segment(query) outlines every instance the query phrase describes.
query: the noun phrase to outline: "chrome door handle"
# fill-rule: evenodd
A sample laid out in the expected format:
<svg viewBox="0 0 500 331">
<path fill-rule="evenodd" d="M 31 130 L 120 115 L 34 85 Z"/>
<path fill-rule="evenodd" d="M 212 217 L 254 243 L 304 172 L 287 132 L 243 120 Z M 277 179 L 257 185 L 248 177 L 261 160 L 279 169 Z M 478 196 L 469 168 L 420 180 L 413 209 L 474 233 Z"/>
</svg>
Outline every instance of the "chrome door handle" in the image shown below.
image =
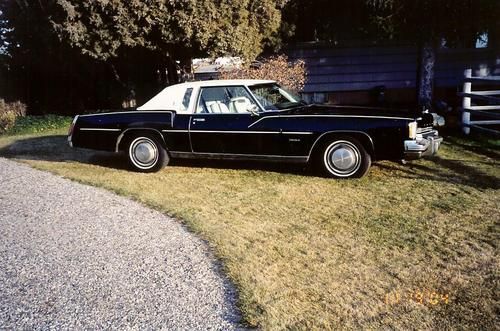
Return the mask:
<svg viewBox="0 0 500 331">
<path fill-rule="evenodd" d="M 205 118 L 195 118 L 194 117 L 193 122 L 204 122 L 205 120 Z"/>
</svg>

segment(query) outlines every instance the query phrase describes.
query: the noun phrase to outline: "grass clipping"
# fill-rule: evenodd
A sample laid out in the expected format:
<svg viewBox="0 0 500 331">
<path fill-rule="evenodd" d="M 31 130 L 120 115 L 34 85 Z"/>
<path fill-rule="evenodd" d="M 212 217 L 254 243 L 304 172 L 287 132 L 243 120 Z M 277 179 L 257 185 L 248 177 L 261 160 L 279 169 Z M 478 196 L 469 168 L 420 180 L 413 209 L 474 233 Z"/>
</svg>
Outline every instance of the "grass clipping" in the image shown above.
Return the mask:
<svg viewBox="0 0 500 331">
<path fill-rule="evenodd" d="M 174 164 L 155 174 L 139 174 L 124 170 L 125 158 L 116 155 L 72 150 L 66 147 L 64 136 L 18 137 L 0 139 L 3 155 L 23 160 L 36 167 L 82 182 L 103 187 L 134 198 L 184 221 L 194 231 L 206 239 L 223 262 L 227 272 L 239 289 L 240 304 L 246 323 L 266 329 L 384 328 L 407 329 L 494 329 L 498 321 L 498 249 L 500 184 L 498 143 L 484 146 L 459 139 L 447 139 L 438 157 L 414 162 L 406 166 L 388 162 L 376 163 L 367 177 L 359 180 L 335 180 L 314 177 L 288 167 L 209 162 Z"/>
</svg>

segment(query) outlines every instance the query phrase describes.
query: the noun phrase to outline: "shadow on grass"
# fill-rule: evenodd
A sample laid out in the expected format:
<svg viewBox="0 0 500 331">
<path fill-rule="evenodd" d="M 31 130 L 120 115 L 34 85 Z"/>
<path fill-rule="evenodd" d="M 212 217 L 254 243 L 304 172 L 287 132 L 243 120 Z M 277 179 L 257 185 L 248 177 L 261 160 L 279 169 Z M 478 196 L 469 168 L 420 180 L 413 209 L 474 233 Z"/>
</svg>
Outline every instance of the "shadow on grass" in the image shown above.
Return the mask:
<svg viewBox="0 0 500 331">
<path fill-rule="evenodd" d="M 37 160 L 59 162 L 74 162 L 97 165 L 105 167 L 120 169 L 127 169 L 127 163 L 123 155 L 112 153 L 102 152 L 80 149 L 73 149 L 69 147 L 65 136 L 44 136 L 42 137 L 28 138 L 15 141 L 15 142 L 0 149 L 0 155 L 4 157 L 25 160 Z"/>
<path fill-rule="evenodd" d="M 65 136 L 46 136 L 42 137 L 30 138 L 19 140 L 10 145 L 0 149 L 0 155 L 5 157 L 28 160 L 40 160 L 58 162 L 76 162 L 101 166 L 105 167 L 125 170 L 129 169 L 127 159 L 123 153 L 118 153 L 104 152 L 81 149 L 74 149 L 69 147 Z M 303 165 L 249 161 L 208 160 L 196 159 L 173 159 L 169 164 L 173 166 L 221 169 L 235 169 L 258 170 L 281 173 L 296 174 L 303 174 L 310 173 Z"/>
<path fill-rule="evenodd" d="M 462 139 L 455 137 L 451 136 L 446 138 L 447 143 L 473 153 L 484 156 L 491 159 L 498 160 L 500 159 L 500 148 L 497 146 L 486 141 L 479 140 L 475 144 L 467 142 Z"/>
<path fill-rule="evenodd" d="M 271 162 L 253 161 L 223 160 L 195 159 L 176 159 L 171 161 L 171 165 L 184 167 L 205 168 L 220 169 L 243 170 L 255 170 L 287 174 L 302 175 L 316 175 L 303 164 L 296 164 Z"/>
<path fill-rule="evenodd" d="M 415 161 L 406 166 L 388 162 L 374 164 L 373 166 L 388 172 L 387 176 L 401 176 L 412 179 L 424 179 L 441 182 L 457 183 L 480 189 L 500 189 L 500 178 L 483 172 L 478 165 L 495 167 L 497 162 L 484 162 L 480 161 L 447 159 L 437 156 L 428 159 L 432 164 Z M 122 154 L 111 153 L 80 149 L 73 149 L 68 146 L 65 136 L 45 136 L 18 140 L 0 150 L 0 156 L 28 160 L 41 160 L 59 162 L 75 162 L 100 166 L 117 169 L 129 169 L 126 157 Z M 225 169 L 236 169 L 257 170 L 280 173 L 304 175 L 314 175 L 311 170 L 303 165 L 280 163 L 271 163 L 252 161 L 200 160 L 177 159 L 171 161 L 171 165 L 176 166 L 202 168 Z M 475 151 L 481 147 L 474 147 L 474 154 L 490 157 L 480 151 Z M 472 146 L 457 144 L 460 148 L 465 149 Z"/>
<path fill-rule="evenodd" d="M 494 163 L 477 161 L 445 159 L 438 156 L 427 159 L 432 162 L 432 166 L 425 165 L 418 162 L 413 162 L 404 167 L 388 164 L 378 164 L 377 167 L 390 171 L 399 171 L 404 173 L 404 177 L 411 179 L 423 179 L 441 182 L 453 183 L 466 185 L 478 189 L 500 189 L 500 177 L 491 175 L 484 172 L 479 169 L 478 164 L 486 164 L 495 167 Z"/>
</svg>

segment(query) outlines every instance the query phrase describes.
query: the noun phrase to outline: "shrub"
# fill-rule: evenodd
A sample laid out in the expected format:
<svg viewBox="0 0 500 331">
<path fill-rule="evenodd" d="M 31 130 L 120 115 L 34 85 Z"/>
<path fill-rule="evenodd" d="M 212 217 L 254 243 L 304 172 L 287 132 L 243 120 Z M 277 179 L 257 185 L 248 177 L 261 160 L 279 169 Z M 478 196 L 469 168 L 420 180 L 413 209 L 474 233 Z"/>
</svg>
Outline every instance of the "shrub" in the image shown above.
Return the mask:
<svg viewBox="0 0 500 331">
<path fill-rule="evenodd" d="M 3 133 L 7 131 L 13 127 L 15 123 L 16 119 L 15 113 L 11 112 L 3 112 L 1 113 L 0 114 L 0 133 Z"/>
<path fill-rule="evenodd" d="M 291 63 L 285 54 L 266 59 L 257 65 L 243 67 L 239 69 L 228 71 L 223 71 L 221 74 L 221 79 L 263 79 L 274 80 L 284 87 L 294 92 L 298 92 L 303 89 L 306 77 L 305 62 L 300 60 Z"/>
<path fill-rule="evenodd" d="M 13 127 L 18 117 L 22 117 L 26 115 L 26 105 L 19 101 L 8 103 L 4 100 L 0 98 L 0 133 L 4 133 Z"/>
<path fill-rule="evenodd" d="M 26 116 L 17 118 L 14 126 L 8 132 L 8 134 L 32 134 L 50 131 L 55 130 L 59 130 L 64 128 L 68 128 L 73 118 L 64 116 L 53 115 L 49 114 L 50 115 L 38 116 Z"/>
</svg>

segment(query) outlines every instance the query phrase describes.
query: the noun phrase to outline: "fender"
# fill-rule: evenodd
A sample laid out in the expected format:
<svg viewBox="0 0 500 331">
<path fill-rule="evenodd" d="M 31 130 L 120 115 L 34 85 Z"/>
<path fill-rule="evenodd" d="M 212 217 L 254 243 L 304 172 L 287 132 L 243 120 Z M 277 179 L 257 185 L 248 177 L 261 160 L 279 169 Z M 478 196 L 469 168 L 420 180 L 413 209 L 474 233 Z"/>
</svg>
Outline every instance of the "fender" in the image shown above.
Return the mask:
<svg viewBox="0 0 500 331">
<path fill-rule="evenodd" d="M 127 132 L 134 130 L 146 131 L 152 131 L 158 134 L 161 138 L 163 142 L 164 146 L 166 146 L 166 142 L 163 136 L 159 130 L 151 128 L 146 128 L 142 127 L 134 128 L 129 128 L 125 130 L 118 136 L 116 144 L 115 151 L 117 153 L 119 152 L 119 148 L 121 141 Z"/>
<path fill-rule="evenodd" d="M 374 144 L 372 139 L 370 135 L 363 131 L 349 130 L 334 130 L 332 131 L 328 131 L 323 133 L 316 139 L 311 148 L 308 155 L 307 159 L 308 163 L 312 155 L 312 153 L 317 144 L 324 136 L 329 134 L 344 133 L 352 133 L 361 134 L 367 137 L 370 144 L 371 149 L 375 154 Z"/>
</svg>

